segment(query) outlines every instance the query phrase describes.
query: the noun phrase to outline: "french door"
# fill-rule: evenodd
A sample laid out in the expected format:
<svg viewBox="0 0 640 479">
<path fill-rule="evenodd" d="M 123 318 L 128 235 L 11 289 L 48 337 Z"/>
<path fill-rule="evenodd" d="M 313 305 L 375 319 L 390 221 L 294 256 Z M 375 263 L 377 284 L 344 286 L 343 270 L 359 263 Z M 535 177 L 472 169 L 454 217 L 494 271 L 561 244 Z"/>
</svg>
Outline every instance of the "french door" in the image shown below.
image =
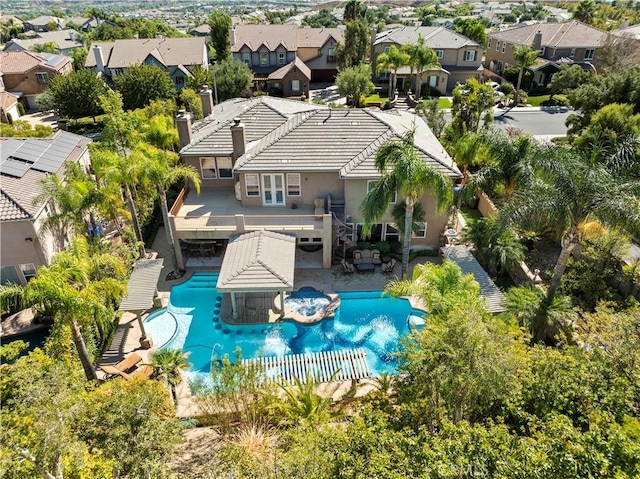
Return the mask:
<svg viewBox="0 0 640 479">
<path fill-rule="evenodd" d="M 262 174 L 263 196 L 263 204 L 266 206 L 284 206 L 284 174 Z"/>
</svg>

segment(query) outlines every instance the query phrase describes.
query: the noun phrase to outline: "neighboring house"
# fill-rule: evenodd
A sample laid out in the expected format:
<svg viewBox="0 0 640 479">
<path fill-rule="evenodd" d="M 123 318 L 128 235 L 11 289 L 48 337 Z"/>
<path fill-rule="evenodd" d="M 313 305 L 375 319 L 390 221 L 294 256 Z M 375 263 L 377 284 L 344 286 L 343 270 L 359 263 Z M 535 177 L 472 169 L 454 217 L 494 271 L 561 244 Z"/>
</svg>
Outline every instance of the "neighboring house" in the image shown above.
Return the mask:
<svg viewBox="0 0 640 479">
<path fill-rule="evenodd" d="M 25 31 L 30 30 L 38 32 L 48 32 L 47 25 L 54 23 L 58 25 L 58 29 L 62 29 L 65 23 L 65 19 L 53 16 L 41 16 L 31 20 L 27 20 L 23 22 L 23 26 Z"/>
<path fill-rule="evenodd" d="M 49 264 L 54 254 L 62 249 L 69 239 L 64 237 L 54 237 L 53 233 L 41 231 L 42 224 L 50 211 L 49 206 L 43 202 L 33 202 L 43 191 L 42 179 L 52 174 L 64 175 L 64 164 L 69 161 L 81 163 L 86 170 L 89 166 L 88 144 L 92 141 L 84 137 L 63 131 L 59 131 L 48 138 L 34 138 L 22 139 L 12 138 L 0 140 L 0 225 L 2 232 L 0 239 L 0 284 L 11 282 L 18 284 L 24 284 L 34 276 L 38 267 Z"/>
<path fill-rule="evenodd" d="M 507 67 L 517 65 L 513 55 L 514 46 L 529 46 L 533 49 L 539 51 L 538 59 L 531 69 L 534 74 L 533 81 L 539 85 L 547 85 L 550 81 L 553 74 L 558 71 L 563 64 L 577 64 L 586 69 L 594 69 L 592 63 L 597 54 L 597 48 L 606 40 L 607 33 L 593 27 L 577 21 L 573 21 L 565 23 L 541 23 L 513 28 L 489 34 L 487 50 L 484 62 L 485 67 L 498 74 L 502 74 Z"/>
<path fill-rule="evenodd" d="M 4 89 L 0 88 L 0 123 L 9 123 L 9 117 L 12 121 L 20 118 L 20 112 L 18 106 L 19 101 L 19 97 L 9 92 L 4 91 Z"/>
<path fill-rule="evenodd" d="M 254 72 L 254 88 L 260 90 L 274 88 L 284 92 L 290 91 L 290 96 L 300 96 L 304 93 L 308 97 L 309 85 L 311 81 L 333 82 L 337 73 L 337 63 L 335 53 L 336 44 L 344 38 L 344 30 L 337 28 L 302 28 L 292 25 L 237 25 L 230 30 L 231 51 L 234 59 L 245 62 Z M 297 68 L 297 74 L 308 74 L 306 78 L 292 79 L 288 85 L 282 85 L 281 70 L 289 65 L 291 69 Z M 308 67 L 305 69 L 295 65 L 296 58 Z M 277 71 L 277 77 L 270 76 Z M 277 82 L 280 86 L 276 87 Z"/>
<path fill-rule="evenodd" d="M 83 47 L 83 43 L 78 40 L 78 32 L 69 29 L 49 32 L 39 33 L 35 36 L 25 39 L 11 39 L 5 46 L 4 51 L 27 51 L 34 50 L 34 45 L 43 45 L 47 43 L 55 43 L 59 53 L 63 55 L 67 55 L 74 49 Z"/>
<path fill-rule="evenodd" d="M 399 28 L 383 31 L 374 36 L 371 54 L 371 61 L 374 72 L 374 78 L 376 82 L 383 83 L 387 81 L 389 72 L 383 71 L 376 73 L 376 63 L 379 55 L 388 52 L 391 46 L 401 47 L 405 45 L 416 43 L 421 34 L 425 39 L 425 44 L 435 51 L 442 67 L 423 72 L 423 85 L 428 85 L 443 94 L 449 92 L 459 83 L 463 83 L 470 78 L 478 78 L 482 72 L 482 58 L 483 48 L 477 43 L 458 33 L 443 27 L 430 27 L 426 26 L 410 27 L 404 26 Z M 398 69 L 398 88 L 401 89 L 403 84 L 402 79 L 409 79 L 411 68 L 407 66 Z"/>
<path fill-rule="evenodd" d="M 618 29 L 612 30 L 609 32 L 615 35 L 620 36 L 632 38 L 640 41 L 640 24 L 628 25 L 628 21 L 626 19 Z"/>
<path fill-rule="evenodd" d="M 204 24 L 196 27 L 192 29 L 187 33 L 192 36 L 208 37 L 210 34 L 210 27 L 208 24 Z"/>
<path fill-rule="evenodd" d="M 204 68 L 209 67 L 207 49 L 204 37 L 182 38 L 173 38 L 160 37 L 151 39 L 125 39 L 112 42 L 98 42 L 91 45 L 84 67 L 90 68 L 110 79 L 119 74 L 126 74 L 127 68 L 133 65 L 146 64 L 156 65 L 169 74 L 177 91 L 181 91 L 196 64 Z"/>
<path fill-rule="evenodd" d="M 0 55 L 0 69 L 5 89 L 23 99 L 29 108 L 37 108 L 36 96 L 47 90 L 51 78 L 56 75 L 66 75 L 72 71 L 72 58 L 63 55 L 22 51 L 17 52 L 3 51 Z"/>
<path fill-rule="evenodd" d="M 182 148 L 180 152 L 183 163 L 194 166 L 200 173 L 202 182 L 199 196 L 192 188 L 184 188 L 170 212 L 170 220 L 174 228 L 176 243 L 184 244 L 184 251 L 178 247 L 178 261 L 181 268 L 185 266 L 190 246 L 198 241 L 225 242 L 232 234 L 245 231 L 270 230 L 295 234 L 298 245 L 322 245 L 323 253 L 322 267 L 327 268 L 344 253 L 344 249 L 362 238 L 362 214 L 359 208 L 368 189 L 381 177 L 374 163 L 376 152 L 386 142 L 399 139 L 407 130 L 414 129 L 416 150 L 425 162 L 452 178 L 459 178 L 462 174 L 421 117 L 405 112 L 386 112 L 363 109 L 333 109 L 323 106 L 267 96 L 228 100 L 214 107 L 208 90 L 203 101 L 204 112 L 213 112 L 192 126 L 189 115 L 181 113 L 176 120 Z M 433 197 L 427 193 L 421 201 L 427 217 L 411 243 L 417 248 L 438 248 L 441 235 L 447 221 L 447 214 L 436 213 Z M 392 216 L 387 212 L 378 224 L 373 225 L 369 241 L 399 241 L 400 237 Z"/>
</svg>

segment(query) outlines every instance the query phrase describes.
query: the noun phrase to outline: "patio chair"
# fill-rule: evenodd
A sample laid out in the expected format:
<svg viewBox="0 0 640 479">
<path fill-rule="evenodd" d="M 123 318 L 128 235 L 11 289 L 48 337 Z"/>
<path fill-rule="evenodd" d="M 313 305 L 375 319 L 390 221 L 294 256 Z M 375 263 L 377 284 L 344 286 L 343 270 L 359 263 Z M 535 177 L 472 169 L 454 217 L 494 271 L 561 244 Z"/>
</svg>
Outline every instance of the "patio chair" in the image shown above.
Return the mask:
<svg viewBox="0 0 640 479">
<path fill-rule="evenodd" d="M 344 259 L 342 259 L 341 264 L 342 264 L 344 273 L 353 273 L 355 270 L 354 265 L 350 263 L 349 263 Z"/>
<path fill-rule="evenodd" d="M 382 266 L 382 269 L 383 273 L 392 273 L 396 263 L 396 259 L 394 258 L 392 258 L 388 263 L 384 263 Z"/>
<path fill-rule="evenodd" d="M 153 373 L 153 368 L 149 365 L 144 365 L 138 368 L 131 374 L 124 372 L 113 366 L 104 365 L 99 367 L 105 374 L 105 379 L 111 379 L 120 376 L 127 380 L 139 377 L 147 379 L 151 377 Z"/>
<path fill-rule="evenodd" d="M 124 359 L 118 363 L 112 366 L 108 365 L 100 366 L 100 369 L 105 373 L 107 378 L 118 376 L 128 378 L 130 372 L 142 361 L 142 357 L 136 353 L 132 353 Z"/>
</svg>

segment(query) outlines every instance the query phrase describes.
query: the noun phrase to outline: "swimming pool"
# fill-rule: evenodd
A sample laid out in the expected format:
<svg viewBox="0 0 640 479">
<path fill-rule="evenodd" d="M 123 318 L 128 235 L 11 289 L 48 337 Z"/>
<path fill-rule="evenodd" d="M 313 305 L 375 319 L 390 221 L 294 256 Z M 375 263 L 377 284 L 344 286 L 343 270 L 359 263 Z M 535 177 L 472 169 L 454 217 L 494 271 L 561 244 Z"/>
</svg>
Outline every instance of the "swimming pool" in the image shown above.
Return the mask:
<svg viewBox="0 0 640 479">
<path fill-rule="evenodd" d="M 395 372 L 396 363 L 393 354 L 398 350 L 400 338 L 409 332 L 407 319 L 411 315 L 424 315 L 421 311 L 414 311 L 407 300 L 381 296 L 382 291 L 352 292 L 339 293 L 341 301 L 333 319 L 326 319 L 310 325 L 287 320 L 276 323 L 253 325 L 232 325 L 224 323 L 219 317 L 222 295 L 214 289 L 218 278 L 218 272 L 195 272 L 188 281 L 172 288 L 168 307 L 149 316 L 145 321 L 145 328 L 159 348 L 180 348 L 191 353 L 189 360 L 195 373 L 208 373 L 212 356 L 219 358 L 226 354 L 233 358 L 236 347 L 241 348 L 243 358 L 280 355 L 357 348 L 365 348 L 370 369 L 374 375 L 384 372 Z"/>
</svg>

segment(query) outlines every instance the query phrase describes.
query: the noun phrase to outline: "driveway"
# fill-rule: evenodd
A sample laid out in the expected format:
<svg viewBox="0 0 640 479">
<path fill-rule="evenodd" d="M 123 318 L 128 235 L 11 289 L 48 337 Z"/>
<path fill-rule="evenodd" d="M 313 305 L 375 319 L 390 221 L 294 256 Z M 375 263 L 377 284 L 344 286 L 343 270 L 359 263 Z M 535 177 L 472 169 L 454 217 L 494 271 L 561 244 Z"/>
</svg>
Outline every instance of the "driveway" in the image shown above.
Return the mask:
<svg viewBox="0 0 640 479">
<path fill-rule="evenodd" d="M 52 112 L 48 112 L 30 111 L 30 112 L 20 117 L 19 120 L 26 121 L 34 127 L 39 124 L 52 127 L 57 129 L 57 115 Z"/>
</svg>

